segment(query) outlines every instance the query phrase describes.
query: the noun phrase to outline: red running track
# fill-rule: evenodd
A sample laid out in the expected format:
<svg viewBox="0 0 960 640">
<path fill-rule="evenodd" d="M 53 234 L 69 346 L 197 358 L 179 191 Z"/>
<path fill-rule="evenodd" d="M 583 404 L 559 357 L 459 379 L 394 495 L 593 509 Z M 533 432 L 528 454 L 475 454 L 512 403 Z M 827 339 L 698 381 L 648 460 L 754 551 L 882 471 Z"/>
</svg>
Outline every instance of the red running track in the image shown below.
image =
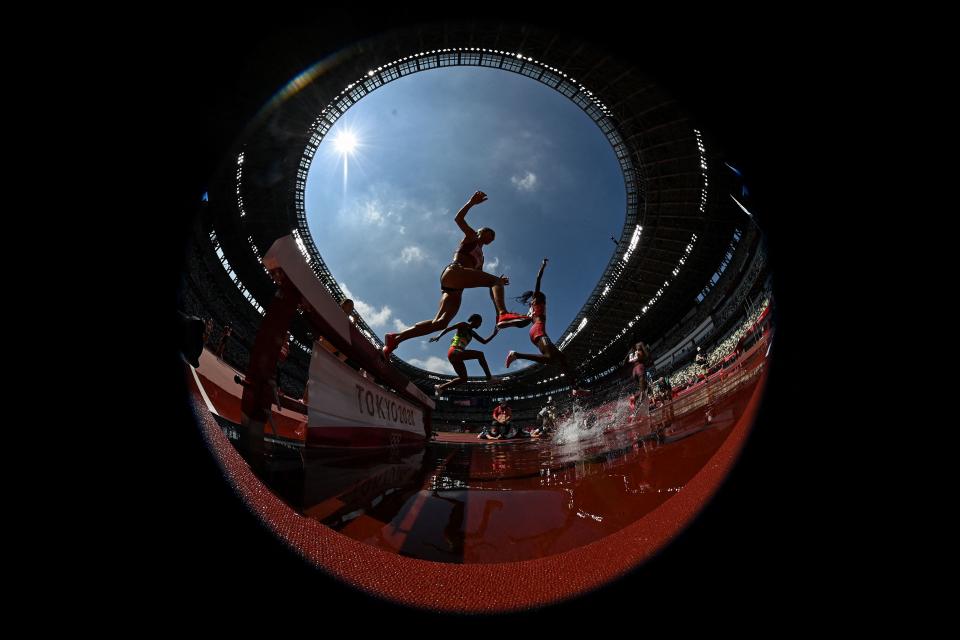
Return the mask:
<svg viewBox="0 0 960 640">
<path fill-rule="evenodd" d="M 581 461 L 558 469 L 556 480 L 561 492 L 572 486 L 578 501 L 574 512 L 556 500 L 556 491 L 524 472 L 524 455 L 518 446 L 509 459 L 491 452 L 509 450 L 504 447 L 474 447 L 466 471 L 474 497 L 463 501 L 464 532 L 456 560 L 434 561 L 398 555 L 412 544 L 423 544 L 432 537 L 416 533 L 418 521 L 432 526 L 434 544 L 440 540 L 436 519 L 424 517 L 433 497 L 428 489 L 416 493 L 392 530 L 397 534 L 380 547 L 369 543 L 386 523 L 354 518 L 341 534 L 320 522 L 332 514 L 320 501 L 303 515 L 285 505 L 254 476 L 203 405 L 197 406 L 206 439 L 234 485 L 262 521 L 310 562 L 341 579 L 372 594 L 409 605 L 444 611 L 492 612 L 527 608 L 562 600 L 599 586 L 642 563 L 682 530 L 716 491 L 738 455 L 757 411 L 766 378 L 763 356 L 755 357 L 750 367 L 760 374 L 721 398 L 712 398 L 715 416 L 708 429 L 702 411 L 678 412 L 664 428 L 678 439 L 648 452 L 636 449 L 615 459 L 614 465 L 631 466 L 643 478 L 643 465 L 664 470 L 648 476 L 668 492 L 639 492 L 637 501 L 603 505 L 614 494 L 610 473 L 585 473 L 585 466 L 609 464 L 609 460 Z M 507 512 L 486 508 L 495 492 Z M 728 401 L 740 407 L 727 415 L 721 404 Z M 540 450 L 540 443 L 523 443 L 533 450 Z M 560 519 L 552 523 L 542 523 L 544 518 Z M 546 491 L 539 499 L 535 491 Z"/>
</svg>

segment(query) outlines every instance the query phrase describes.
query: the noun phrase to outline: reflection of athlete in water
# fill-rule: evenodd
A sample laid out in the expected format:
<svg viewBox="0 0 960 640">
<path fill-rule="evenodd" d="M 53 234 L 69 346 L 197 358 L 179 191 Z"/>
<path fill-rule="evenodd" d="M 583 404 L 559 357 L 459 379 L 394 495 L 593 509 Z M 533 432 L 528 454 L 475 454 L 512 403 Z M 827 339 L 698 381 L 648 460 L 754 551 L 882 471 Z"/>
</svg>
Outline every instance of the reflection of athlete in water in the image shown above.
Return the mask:
<svg viewBox="0 0 960 640">
<path fill-rule="evenodd" d="M 482 247 L 493 242 L 495 235 L 493 230 L 485 227 L 476 231 L 467 224 L 465 218 L 470 208 L 487 200 L 487 195 L 478 190 L 457 214 L 455 220 L 464 235 L 454 255 L 454 260 L 443 270 L 440 281 L 442 293 L 439 309 L 434 319 L 422 321 L 399 333 L 386 333 L 383 354 L 388 357 L 403 341 L 428 334 L 446 328 L 455 316 L 460 307 L 464 288 L 488 287 L 497 313 L 497 328 L 516 326 L 523 327 L 529 322 L 529 318 L 506 311 L 504 302 L 504 286 L 509 284 L 509 278 L 502 276 L 498 277 L 483 271 L 484 261 Z"/>
<path fill-rule="evenodd" d="M 516 299 L 520 302 L 530 305 L 530 310 L 528 314 L 533 320 L 529 335 L 531 341 L 540 351 L 540 355 L 518 353 L 514 351 L 510 351 L 507 356 L 505 365 L 509 368 L 516 359 L 523 359 L 549 365 L 556 365 L 563 371 L 572 388 L 572 396 L 577 397 L 590 393 L 585 390 L 580 389 L 576 376 L 571 369 L 565 356 L 552 342 L 546 334 L 546 295 L 540 291 L 540 285 L 543 273 L 547 265 L 548 259 L 544 257 L 537 277 L 535 290 L 526 292 Z"/>
<path fill-rule="evenodd" d="M 443 390 L 465 382 L 467 378 L 466 366 L 464 361 L 474 359 L 478 360 L 486 375 L 489 382 L 493 380 L 483 352 L 475 350 L 466 350 L 466 347 L 472 339 L 476 338 L 479 343 L 486 344 L 497 334 L 498 328 L 494 329 L 493 333 L 485 340 L 474 331 L 482 325 L 482 317 L 478 314 L 472 314 L 467 322 L 457 323 L 447 328 L 440 334 L 430 339 L 430 342 L 436 342 L 448 332 L 456 330 L 456 334 L 451 342 L 448 352 L 448 359 L 456 372 L 458 377 L 444 383 L 435 385 L 435 392 L 438 396 Z"/>
<path fill-rule="evenodd" d="M 467 532 L 466 527 L 465 500 L 445 497 L 438 490 L 434 490 L 433 497 L 453 504 L 447 523 L 443 531 L 443 537 L 449 548 L 443 549 L 429 542 L 424 543 L 440 551 L 452 554 L 456 558 L 462 561 L 465 554 L 467 542 L 471 542 L 471 548 L 482 545 L 494 548 L 491 544 L 484 541 L 486 532 L 493 509 L 503 509 L 503 503 L 498 500 L 487 500 L 484 506 L 481 520 L 475 532 Z"/>
</svg>

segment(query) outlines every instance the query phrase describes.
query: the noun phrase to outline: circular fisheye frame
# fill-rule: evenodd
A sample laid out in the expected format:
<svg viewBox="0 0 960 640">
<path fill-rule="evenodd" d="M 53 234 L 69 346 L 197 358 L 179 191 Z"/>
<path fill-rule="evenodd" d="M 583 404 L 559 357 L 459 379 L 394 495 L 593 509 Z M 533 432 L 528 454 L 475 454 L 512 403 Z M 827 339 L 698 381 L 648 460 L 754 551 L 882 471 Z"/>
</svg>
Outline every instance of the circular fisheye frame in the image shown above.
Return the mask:
<svg viewBox="0 0 960 640">
<path fill-rule="evenodd" d="M 440 49 L 423 49 L 424 28 L 372 39 L 319 62 L 288 83 L 251 123 L 205 195 L 189 238 L 181 311 L 192 338 L 184 359 L 190 395 L 204 438 L 233 487 L 264 524 L 308 563 L 367 593 L 412 607 L 453 612 L 505 612 L 541 606 L 581 595 L 633 570 L 670 542 L 716 493 L 747 439 L 763 396 L 773 338 L 773 295 L 764 234 L 754 217 L 745 176 L 676 100 L 643 73 L 591 47 L 527 27 L 475 33 Z M 593 68 L 583 79 L 572 70 Z"/>
</svg>

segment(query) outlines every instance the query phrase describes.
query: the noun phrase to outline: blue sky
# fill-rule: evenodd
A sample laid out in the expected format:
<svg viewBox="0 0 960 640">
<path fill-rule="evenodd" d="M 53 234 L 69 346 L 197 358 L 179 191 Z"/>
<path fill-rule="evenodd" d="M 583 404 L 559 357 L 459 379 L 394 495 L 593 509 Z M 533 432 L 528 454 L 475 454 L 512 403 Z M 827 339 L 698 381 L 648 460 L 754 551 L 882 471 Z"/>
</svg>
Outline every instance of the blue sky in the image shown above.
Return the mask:
<svg viewBox="0 0 960 640">
<path fill-rule="evenodd" d="M 486 192 L 490 200 L 473 208 L 466 219 L 475 230 L 485 225 L 496 230 L 496 240 L 484 248 L 487 272 L 507 275 L 512 282 L 506 289 L 508 308 L 523 314 L 527 309 L 511 298 L 533 288 L 542 257 L 551 258 L 541 285 L 548 298 L 548 334 L 557 344 L 599 279 L 615 248 L 609 236 L 619 239 L 624 219 L 625 197 L 622 173 L 605 136 L 577 106 L 551 89 L 531 79 L 500 70 L 462 67 L 425 71 L 393 81 L 370 94 L 345 113 L 322 142 L 310 169 L 306 191 L 307 222 L 324 261 L 367 323 L 381 336 L 435 316 L 440 300 L 439 276 L 463 235 L 452 218 L 477 189 Z M 427 342 L 428 336 L 405 341 L 394 354 L 429 371 L 454 373 L 445 357 L 451 333 L 436 343 Z M 494 375 L 509 371 L 502 365 L 509 349 L 536 354 L 525 329 L 505 329 L 488 345 L 471 344 L 483 350 Z M 454 323 L 479 312 L 485 320 L 478 333 L 486 338 L 494 327 L 494 310 L 487 289 L 467 289 Z M 332 142 L 344 129 L 352 130 L 358 142 L 357 150 L 345 159 Z M 479 365 L 471 361 L 468 374 L 483 375 Z M 519 362 L 509 372 L 529 364 Z"/>
</svg>

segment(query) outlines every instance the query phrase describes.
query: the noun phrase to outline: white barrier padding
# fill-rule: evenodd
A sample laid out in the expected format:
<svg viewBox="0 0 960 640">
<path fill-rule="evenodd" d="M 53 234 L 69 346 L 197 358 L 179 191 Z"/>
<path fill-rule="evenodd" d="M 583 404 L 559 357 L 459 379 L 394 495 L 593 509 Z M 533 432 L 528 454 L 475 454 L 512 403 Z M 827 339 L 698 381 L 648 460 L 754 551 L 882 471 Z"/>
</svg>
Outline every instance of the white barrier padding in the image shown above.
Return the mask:
<svg viewBox="0 0 960 640">
<path fill-rule="evenodd" d="M 317 277 L 300 251 L 293 236 L 287 235 L 275 241 L 263 259 L 263 263 L 269 271 L 280 268 L 305 299 L 331 326 L 348 344 L 352 344 L 349 319 Z"/>
<path fill-rule="evenodd" d="M 367 380 L 351 368 L 342 363 L 324 348 L 315 343 L 311 360 L 308 385 L 308 427 L 370 427 L 374 426 L 416 433 L 422 436 L 425 432 L 423 411 L 413 404 Z"/>
</svg>

